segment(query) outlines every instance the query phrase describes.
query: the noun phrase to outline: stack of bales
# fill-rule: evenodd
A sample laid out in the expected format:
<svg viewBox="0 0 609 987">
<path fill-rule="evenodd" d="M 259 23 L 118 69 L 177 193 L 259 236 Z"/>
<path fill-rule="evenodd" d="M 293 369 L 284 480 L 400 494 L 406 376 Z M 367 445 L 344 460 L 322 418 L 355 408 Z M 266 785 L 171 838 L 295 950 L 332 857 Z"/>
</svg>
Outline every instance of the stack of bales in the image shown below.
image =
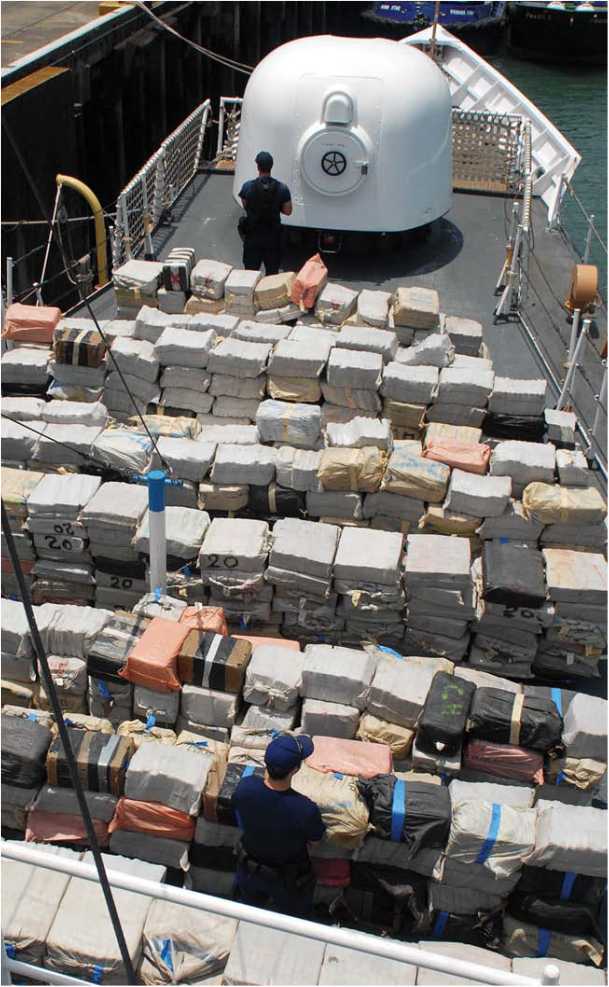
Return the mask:
<svg viewBox="0 0 609 987">
<path fill-rule="evenodd" d="M 377 531 L 347 527 L 342 530 L 334 564 L 334 585 L 339 598 L 338 611 L 345 619 L 344 639 L 358 643 L 362 640 L 400 640 L 403 632 L 403 612 L 405 597 L 401 582 L 402 569 L 403 537 L 400 533 Z"/>
<path fill-rule="evenodd" d="M 270 534 L 269 525 L 263 521 L 244 519 L 214 518 L 204 537 L 199 558 L 202 580 L 209 589 L 209 603 L 223 607 L 229 620 L 239 622 L 246 626 L 251 622 L 264 623 L 270 622 L 273 588 L 264 578 L 270 544 Z M 255 447 L 239 447 L 247 450 Z"/>
<path fill-rule="evenodd" d="M 210 383 L 210 376 L 206 371 L 209 354 L 216 340 L 215 330 L 195 331 L 184 328 L 169 327 L 164 329 L 153 349 L 161 367 L 160 387 L 163 389 L 159 404 L 165 413 L 185 414 L 208 413 L 211 409 L 214 399 L 207 393 Z"/>
<path fill-rule="evenodd" d="M 159 363 L 152 343 L 145 339 L 126 339 L 118 337 L 112 344 L 109 371 L 104 384 L 103 400 L 107 408 L 115 417 L 133 415 L 135 407 L 141 414 L 145 413 L 150 403 L 158 403 L 161 394 L 158 381 L 159 371 Z M 117 366 L 123 374 L 124 382 L 118 371 Z"/>
<path fill-rule="evenodd" d="M 48 392 L 52 398 L 60 398 L 64 400 L 92 402 L 100 400 L 108 367 L 107 348 L 105 342 L 92 319 L 77 318 L 73 319 L 62 319 L 54 331 L 53 338 L 53 356 L 49 365 L 49 372 L 53 379 Z"/>
<path fill-rule="evenodd" d="M 143 305 L 158 309 L 158 297 L 157 293 L 163 276 L 163 263 L 130 259 L 114 271 L 112 278 L 117 308 L 117 318 L 126 320 L 135 318 Z"/>
<path fill-rule="evenodd" d="M 31 535 L 27 526 L 29 497 L 43 477 L 42 473 L 35 471 L 13 469 L 2 466 L 1 473 L 2 496 L 18 557 L 21 561 L 22 571 L 27 585 L 31 587 L 33 571 L 36 555 Z M 1 538 L 2 589 L 4 596 L 18 595 L 18 586 L 16 576 L 13 570 L 5 537 L 3 532 Z"/>
<path fill-rule="evenodd" d="M 138 527 L 146 509 L 148 497 L 146 487 L 123 483 L 108 482 L 101 485 L 94 496 L 80 513 L 79 520 L 86 530 L 89 541 L 89 550 L 94 560 L 96 586 L 95 601 L 97 606 L 122 606 L 128 609 L 135 604 L 143 592 L 144 568 L 132 543 Z"/>
<path fill-rule="evenodd" d="M 158 303 L 160 311 L 171 315 L 183 313 L 190 290 L 190 279 L 192 270 L 196 262 L 196 256 L 194 248 L 174 247 L 163 262 L 162 279 L 162 285 L 157 292 Z"/>
</svg>

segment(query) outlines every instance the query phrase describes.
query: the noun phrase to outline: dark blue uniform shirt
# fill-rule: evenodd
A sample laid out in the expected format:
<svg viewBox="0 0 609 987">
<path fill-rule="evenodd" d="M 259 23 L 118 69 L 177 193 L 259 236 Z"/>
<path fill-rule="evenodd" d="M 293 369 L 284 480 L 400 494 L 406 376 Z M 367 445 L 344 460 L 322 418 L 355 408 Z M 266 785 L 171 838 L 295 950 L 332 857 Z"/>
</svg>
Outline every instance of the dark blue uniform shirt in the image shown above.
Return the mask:
<svg viewBox="0 0 609 987">
<path fill-rule="evenodd" d="M 306 844 L 310 841 L 318 841 L 323 837 L 325 830 L 318 807 L 313 801 L 291 789 L 280 791 L 269 789 L 260 776 L 252 775 L 240 781 L 233 795 L 232 804 L 242 832 L 242 844 L 246 853 L 259 862 L 273 866 L 289 863 L 296 863 L 307 859 Z"/>
<path fill-rule="evenodd" d="M 276 196 L 274 201 L 276 205 L 276 213 L 270 222 L 257 220 L 253 212 L 248 206 L 248 199 L 258 179 L 247 180 L 242 186 L 239 195 L 244 202 L 247 216 L 251 223 L 251 228 L 247 235 L 248 242 L 262 246 L 274 245 L 279 242 L 281 227 L 280 206 L 292 200 L 288 186 L 283 183 L 273 179 L 276 184 Z"/>
</svg>

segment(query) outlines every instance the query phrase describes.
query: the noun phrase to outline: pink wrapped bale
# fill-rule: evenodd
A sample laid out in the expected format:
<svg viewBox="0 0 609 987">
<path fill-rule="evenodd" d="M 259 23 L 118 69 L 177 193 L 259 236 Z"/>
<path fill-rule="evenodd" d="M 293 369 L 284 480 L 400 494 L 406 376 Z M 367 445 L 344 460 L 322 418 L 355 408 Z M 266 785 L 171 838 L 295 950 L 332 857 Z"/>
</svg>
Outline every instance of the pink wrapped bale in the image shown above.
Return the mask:
<svg viewBox="0 0 609 987">
<path fill-rule="evenodd" d="M 391 748 L 386 744 L 319 736 L 313 736 L 314 752 L 307 760 L 307 766 L 325 773 L 335 772 L 368 780 L 380 774 L 389 774 L 392 770 L 392 757 Z"/>
</svg>

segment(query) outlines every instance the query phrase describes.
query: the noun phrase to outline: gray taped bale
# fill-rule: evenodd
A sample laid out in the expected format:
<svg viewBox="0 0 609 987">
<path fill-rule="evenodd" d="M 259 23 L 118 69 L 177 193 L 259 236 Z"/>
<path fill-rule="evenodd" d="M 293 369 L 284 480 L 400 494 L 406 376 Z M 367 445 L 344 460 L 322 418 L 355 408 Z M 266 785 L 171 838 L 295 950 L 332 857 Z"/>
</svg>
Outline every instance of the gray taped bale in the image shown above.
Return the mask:
<svg viewBox="0 0 609 987">
<path fill-rule="evenodd" d="M 136 316 L 134 324 L 134 329 L 131 335 L 135 340 L 145 340 L 154 344 L 158 341 L 165 329 L 174 325 L 173 319 L 170 315 L 150 306 L 144 305 L 140 309 Z M 115 338 L 119 338 L 125 335 L 119 332 Z M 91 328 L 95 328 L 94 324 Z"/>
<path fill-rule="evenodd" d="M 334 574 L 337 579 L 354 580 L 392 586 L 400 581 L 400 565 L 403 549 L 403 538 L 399 533 L 378 531 L 374 532 L 358 528 L 344 528 L 341 534 L 334 564 Z"/>
<path fill-rule="evenodd" d="M 317 298 L 315 310 L 315 315 L 321 322 L 339 325 L 346 321 L 354 310 L 357 302 L 358 292 L 339 284 L 327 283 Z"/>
<path fill-rule="evenodd" d="M 13 655 L 24 658 L 31 658 L 34 653 L 31 641 L 29 626 L 23 605 L 20 601 L 14 601 L 3 597 L 0 601 L 2 633 L 2 646 L 3 650 Z"/>
<path fill-rule="evenodd" d="M 107 408 L 100 402 L 87 402 L 52 400 L 43 406 L 41 418 L 51 424 L 79 424 L 89 426 L 104 426 L 108 418 Z M 3 401 L 3 414 L 11 414 L 5 407 L 7 401 Z"/>
<path fill-rule="evenodd" d="M 549 549 L 543 548 L 542 552 L 545 564 L 548 593 L 552 600 L 604 606 L 606 599 L 607 573 L 607 563 L 602 555 L 589 552 L 581 552 L 564 549 Z"/>
<path fill-rule="evenodd" d="M 421 749 L 415 737 L 411 750 L 411 755 L 413 768 L 418 771 L 426 771 L 432 774 L 450 776 L 455 775 L 460 771 L 461 767 L 462 755 L 461 748 L 453 754 L 443 754 L 439 752 L 430 753 Z"/>
<path fill-rule="evenodd" d="M 223 297 L 227 279 L 232 270 L 232 266 L 216 260 L 200 259 L 191 271 L 190 282 L 192 293 L 199 297 L 213 299 L 218 299 Z"/>
<path fill-rule="evenodd" d="M 340 946 L 328 944 L 325 949 L 324 958 L 318 983 L 327 987 L 346 984 L 363 986 L 372 984 L 395 985 L 412 985 L 416 984 L 417 967 L 414 965 Z"/>
<path fill-rule="evenodd" d="M 38 787 L 24 789 L 13 785 L 1 783 L 1 792 L 0 817 L 2 827 L 23 832 L 27 829 L 28 814 L 38 793 Z M 4 910 L 5 905 L 3 900 L 2 905 Z"/>
<path fill-rule="evenodd" d="M 330 354 L 326 370 L 327 383 L 332 387 L 360 389 L 376 391 L 380 384 L 382 374 L 383 360 L 381 354 L 334 348 Z"/>
<path fill-rule="evenodd" d="M 590 758 L 607 763 L 607 700 L 600 698 L 577 693 L 573 698 L 564 717 L 562 740 L 568 757 L 577 758 Z"/>
<path fill-rule="evenodd" d="M 384 329 L 377 329 L 365 326 L 352 326 L 348 325 L 342 327 L 338 335 L 336 346 L 344 349 L 373 352 L 381 355 L 385 364 L 395 359 L 398 348 L 398 339 L 395 333 Z"/>
<path fill-rule="evenodd" d="M 283 444 L 313 449 L 319 441 L 321 424 L 321 414 L 319 406 L 271 400 L 266 400 L 259 405 L 256 416 L 256 423 L 262 442 L 279 442 Z"/>
<path fill-rule="evenodd" d="M 144 402 L 152 402 L 158 400 L 159 386 L 158 379 L 150 381 L 124 370 L 122 378 L 117 371 L 110 370 L 104 384 L 104 395 L 112 399 L 115 393 L 123 394 L 126 398 L 131 399 L 128 390 L 138 400 Z M 201 378 L 205 381 L 205 373 L 201 371 Z"/>
<path fill-rule="evenodd" d="M 145 340 L 127 339 L 118 338 L 112 345 L 111 351 L 114 358 L 113 365 L 117 365 L 124 374 L 130 374 L 152 383 L 157 379 L 159 372 L 159 363 L 153 344 Z"/>
<path fill-rule="evenodd" d="M 264 709 L 264 708 L 253 705 L 247 709 L 241 725 L 240 730 L 268 732 L 277 731 L 283 732 L 291 730 L 294 728 L 297 716 L 296 711 L 292 710 L 286 713 L 281 713 Z M 242 737 L 242 746 L 246 746 L 245 745 Z"/>
<path fill-rule="evenodd" d="M 193 411 L 199 413 L 207 413 L 211 410 L 214 403 L 213 397 L 209 394 L 200 392 L 191 388 L 173 387 L 165 387 L 160 402 L 161 407 L 172 408 L 178 408 L 185 411 Z"/>
<path fill-rule="evenodd" d="M 228 959 L 237 930 L 238 924 L 236 920 L 171 902 L 156 900 L 150 906 L 143 932 L 143 955 L 139 973 L 145 983 L 182 983 L 206 981 L 223 970 Z"/>
<path fill-rule="evenodd" d="M 189 844 L 181 841 L 144 833 L 121 830 L 117 830 L 110 835 L 109 848 L 113 853 L 146 861 L 150 863 L 178 870 L 187 871 L 189 867 L 188 852 Z"/>
<path fill-rule="evenodd" d="M 189 750 L 183 746 L 177 747 L 157 742 L 142 743 L 129 762 L 125 779 L 125 796 L 134 800 L 156 802 L 191 815 L 198 815 L 202 796 L 213 761 L 212 757 L 203 757 L 200 752 Z"/>
<path fill-rule="evenodd" d="M 73 877 L 70 881 L 48 935 L 46 955 L 44 960 L 45 968 L 79 977 L 100 977 L 103 983 L 123 984 L 127 976 L 100 884 Z M 141 941 L 145 920 L 152 899 L 138 893 L 114 888 L 113 896 L 129 954 L 136 968 L 141 954 Z M 107 869 L 122 872 L 159 883 L 165 878 L 165 867 L 103 853 L 102 858 Z M 93 855 L 88 851 L 83 857 L 83 863 L 93 865 Z M 82 915 L 87 915 L 87 922 L 82 921 Z M 91 928 L 95 929 L 95 936 L 91 936 Z"/>
<path fill-rule="evenodd" d="M 258 645 L 254 647 L 250 662 L 247 668 L 243 696 L 245 701 L 257 706 L 262 706 L 280 713 L 289 711 L 297 702 L 301 691 L 304 657 L 300 652 L 278 645 Z"/>
<path fill-rule="evenodd" d="M 510 959 L 496 952 L 463 943 L 429 942 L 424 941 L 419 943 L 422 949 L 437 953 L 450 959 L 451 957 L 501 971 L 510 972 Z M 421 987 L 440 987 L 445 984 L 449 987 L 456 987 L 456 985 L 467 985 L 471 987 L 471 979 L 456 976 L 452 973 L 440 973 L 431 969 L 420 967 L 417 974 L 417 984 Z"/>
<path fill-rule="evenodd" d="M 363 517 L 367 519 L 381 517 L 409 521 L 416 525 L 425 513 L 425 501 L 381 491 L 379 492 L 365 495 L 363 507 Z"/>
<path fill-rule="evenodd" d="M 580 450 L 557 449 L 556 454 L 556 462 L 560 484 L 567 486 L 579 486 L 586 487 L 590 485 L 590 470 L 584 453 Z"/>
<path fill-rule="evenodd" d="M 203 368 L 207 367 L 209 354 L 213 347 L 216 340 L 216 333 L 212 329 L 202 332 L 194 332 L 187 329 L 177 328 L 167 328 L 163 332 L 154 346 L 154 352 L 160 365 L 165 366 L 175 366 Z"/>
<path fill-rule="evenodd" d="M 288 446 L 282 446 L 276 450 L 275 466 L 276 481 L 279 486 L 303 492 L 311 490 L 317 490 L 319 485 L 318 472 L 321 455 L 321 451 L 306 450 Z"/>
<path fill-rule="evenodd" d="M 443 658 L 434 658 L 412 657 L 405 660 L 381 653 L 370 689 L 367 711 L 380 718 L 409 728 L 414 729 L 424 704 L 434 675 L 439 671 L 452 673 L 453 663 Z"/>
<path fill-rule="evenodd" d="M 479 353 L 483 340 L 483 328 L 481 324 L 475 320 L 454 316 L 446 316 L 444 319 L 444 330 L 450 338 L 454 346 L 457 353 L 475 356 Z"/>
<path fill-rule="evenodd" d="M 417 286 L 409 286 L 407 287 L 398 287 L 394 295 L 392 314 L 396 325 L 410 326 L 415 329 L 432 329 L 438 327 L 440 312 L 439 296 L 436 290 Z"/>
<path fill-rule="evenodd" d="M 326 381 L 321 380 L 321 386 L 322 394 L 326 403 L 324 410 L 324 424 L 330 420 L 348 421 L 350 417 L 328 417 L 328 406 L 338 406 L 338 408 L 351 409 L 359 413 L 366 412 L 374 415 L 381 410 L 382 402 L 376 391 L 358 388 L 355 389 L 349 386 L 338 387 L 329 385 Z M 336 416 L 340 413 L 331 409 Z"/>
<path fill-rule="evenodd" d="M 166 540 L 167 554 L 183 559 L 188 560 L 195 558 L 199 553 L 205 533 L 211 522 L 209 515 L 203 511 L 179 507 L 165 507 Z M 146 555 L 150 555 L 150 514 L 148 510 L 140 523 L 134 538 L 133 544 L 138 552 Z"/>
<path fill-rule="evenodd" d="M 255 400 L 259 401 L 264 398 L 266 391 L 266 378 L 264 374 L 254 378 L 241 378 L 217 373 L 212 375 L 209 389 L 209 393 L 214 396 L 232 396 L 247 400 Z"/>
<path fill-rule="evenodd" d="M 489 396 L 493 389 L 494 375 L 493 371 L 475 371 L 464 368 L 445 367 L 440 373 L 438 392 L 438 402 L 452 404 L 463 404 L 467 406 L 485 407 Z"/>
<path fill-rule="evenodd" d="M 119 482 L 108 482 L 101 485 L 97 492 L 82 511 L 80 517 L 80 522 L 88 527 L 94 525 L 106 529 L 130 529 L 134 530 L 147 507 L 148 501 L 148 494 L 145 486 Z M 120 504 L 120 515 L 116 511 L 116 504 Z"/>
<path fill-rule="evenodd" d="M 572 987 L 605 987 L 606 983 L 606 975 L 604 971 L 581 963 L 562 960 L 552 955 L 539 958 L 514 957 L 512 961 L 512 971 L 514 975 L 531 978 L 540 982 L 546 968 L 550 964 L 558 969 L 560 977 L 558 982 L 562 985 L 572 985 Z"/>
<path fill-rule="evenodd" d="M 554 479 L 556 460 L 556 448 L 550 443 L 541 443 L 518 441 L 504 441 L 497 444 L 492 452 L 490 464 L 490 474 L 498 476 L 511 476 L 514 484 L 524 488 L 529 482 L 539 481 L 553 484 Z"/>
<path fill-rule="evenodd" d="M 248 484 L 267 486 L 273 481 L 275 474 L 275 454 L 274 450 L 262 445 L 235 445 L 221 444 L 217 449 L 210 476 L 212 482 L 219 485 Z"/>
<path fill-rule="evenodd" d="M 544 411 L 544 417 L 546 425 L 546 433 L 549 441 L 553 441 L 565 443 L 573 443 L 575 439 L 575 430 L 577 426 L 577 421 L 575 413 L 547 408 Z"/>
<path fill-rule="evenodd" d="M 269 362 L 269 372 L 275 376 L 286 377 L 316 378 L 320 376 L 325 366 L 332 348 L 327 341 L 312 334 L 309 340 L 305 341 L 291 340 L 283 340 L 276 345 Z"/>
<path fill-rule="evenodd" d="M 477 916 L 481 913 L 496 911 L 502 907 L 504 900 L 501 896 L 492 894 L 479 888 L 466 888 L 430 881 L 428 884 L 429 904 L 430 909 L 435 912 L 447 912 L 452 915 Z"/>
<path fill-rule="evenodd" d="M 341 530 L 336 526 L 290 518 L 277 520 L 273 528 L 272 543 L 268 565 L 322 578 L 330 579 Z"/>
<path fill-rule="evenodd" d="M 440 368 L 448 368 L 454 361 L 454 347 L 448 336 L 443 333 L 433 333 L 417 343 L 413 346 L 398 349 L 395 359 L 399 364 L 412 367 L 421 366 Z"/>
<path fill-rule="evenodd" d="M 260 437 L 256 425 L 236 424 L 223 424 L 220 422 L 217 424 L 211 424 L 203 426 L 197 441 L 212 443 L 219 446 L 224 444 L 235 445 L 252 445 L 260 443 Z"/>
<path fill-rule="evenodd" d="M 360 323 L 381 328 L 386 327 L 388 321 L 389 311 L 389 306 L 391 299 L 391 293 L 383 291 L 375 291 L 368 289 L 364 289 L 359 293 L 357 301 L 357 318 Z"/>
<path fill-rule="evenodd" d="M 137 462 L 141 464 L 147 463 L 150 444 L 146 442 L 140 447 L 139 452 L 134 450 L 134 443 L 131 437 L 127 439 L 108 440 L 103 437 L 109 436 L 111 430 L 101 431 L 98 426 L 68 425 L 48 425 L 44 429 L 44 434 L 39 438 L 35 458 L 40 462 L 51 463 L 63 466 L 72 465 L 81 468 L 83 463 L 83 456 L 92 455 L 111 465 L 113 459 L 121 465 L 121 444 L 125 443 L 127 455 L 126 462 L 132 466 Z M 3 450 L 5 445 L 3 438 Z"/>
<path fill-rule="evenodd" d="M 255 343 L 250 343 L 231 338 L 222 340 L 210 353 L 207 366 L 210 372 L 248 378 L 257 377 L 264 372 L 272 349 L 271 344 Z"/>
<path fill-rule="evenodd" d="M 507 476 L 480 476 L 456 469 L 452 473 L 445 506 L 449 510 L 455 513 L 469 515 L 475 517 L 497 517 L 504 513 L 512 493 L 512 479 Z"/>
<path fill-rule="evenodd" d="M 230 729 L 234 723 L 239 709 L 239 696 L 186 684 L 182 687 L 181 696 L 181 714 L 192 723 Z"/>
<path fill-rule="evenodd" d="M 455 805 L 462 801 L 478 801 L 495 803 L 530 809 L 533 805 L 535 794 L 534 788 L 506 784 L 502 785 L 484 782 L 475 783 L 454 779 L 449 786 L 449 792 L 451 799 L 451 804 Z"/>
<path fill-rule="evenodd" d="M 322 644 L 318 645 L 312 644 L 305 647 L 302 686 L 302 695 L 308 698 L 343 704 L 361 710 L 365 708 L 371 684 L 376 667 L 376 660 L 373 655 L 364 651 Z"/>
<path fill-rule="evenodd" d="M 37 349 L 26 347 L 19 347 L 2 355 L 0 365 L 4 384 L 22 384 L 27 383 L 35 386 L 46 387 L 48 373 L 53 373 L 54 368 L 49 362 L 49 351 L 44 349 Z"/>
<path fill-rule="evenodd" d="M 605 522 L 596 524 L 552 524 L 545 527 L 540 537 L 540 546 L 577 548 L 582 547 L 594 547 L 605 550 L 607 542 L 607 528 Z"/>
<path fill-rule="evenodd" d="M 302 705 L 301 722 L 303 732 L 310 735 L 320 735 L 337 738 L 351 740 L 355 738 L 360 715 L 360 711 L 356 708 L 342 704 L 317 699 L 305 698 Z"/>
<path fill-rule="evenodd" d="M 464 405 L 441 403 L 435 403 L 427 409 L 426 417 L 428 422 L 437 423 L 444 423 L 459 426 L 465 426 L 480 429 L 484 422 L 486 415 L 486 410 L 482 408 L 472 407 Z"/>
<path fill-rule="evenodd" d="M 162 436 L 157 439 L 157 447 L 160 454 L 172 469 L 176 477 L 182 480 L 188 480 L 198 483 L 206 477 L 214 460 L 217 443 L 191 439 Z"/>
<path fill-rule="evenodd" d="M 530 416 L 543 415 L 546 400 L 547 384 L 546 379 L 520 379 L 496 376 L 488 403 L 489 411 L 495 414 L 510 414 Z"/>
<path fill-rule="evenodd" d="M 223 978 L 223 984 L 278 985 L 284 984 L 297 985 L 318 984 L 326 944 L 308 938 L 240 921 Z"/>
<path fill-rule="evenodd" d="M 572 871 L 594 877 L 607 877 L 606 842 L 606 815 L 604 810 L 587 806 L 571 805 L 541 800 L 537 804 L 537 818 L 534 847 L 527 857 L 527 864 L 562 871 Z"/>
<path fill-rule="evenodd" d="M 505 898 L 512 892 L 518 883 L 520 876 L 519 872 L 509 877 L 498 878 L 482 864 L 464 864 L 442 853 L 436 861 L 430 875 L 436 881 L 454 888 L 465 888 L 478 890 L 485 893 Z M 491 786 L 499 789 L 514 786 Z M 417 856 L 425 860 L 424 851 Z M 456 779 L 449 784 L 455 784 Z"/>
<path fill-rule="evenodd" d="M 481 863 L 497 877 L 509 877 L 518 872 L 533 850 L 535 843 L 535 828 L 536 814 L 534 809 L 528 809 L 497 803 L 474 801 L 464 801 L 453 804 L 450 833 L 445 855 L 466 864 Z"/>
<path fill-rule="evenodd" d="M 180 701 L 180 692 L 162 693 L 137 685 L 134 690 L 133 701 L 133 714 L 141 719 L 146 720 L 151 713 L 155 718 L 157 725 L 171 727 L 176 723 Z"/>
<path fill-rule="evenodd" d="M 182 389 L 207 392 L 213 377 L 201 369 L 185 367 L 175 365 L 165 367 L 161 375 L 159 383 L 162 388 Z"/>
<path fill-rule="evenodd" d="M 270 543 L 269 527 L 267 522 L 251 519 L 214 518 L 204 538 L 199 559 L 201 571 L 213 569 L 230 574 L 231 569 L 247 572 L 262 572 L 265 567 Z"/>
<path fill-rule="evenodd" d="M 427 535 L 413 534 L 407 536 L 405 563 L 405 583 L 408 589 L 412 586 L 445 586 L 449 589 L 468 589 L 470 585 L 471 548 L 468 540 L 445 535 L 437 535 L 431 538 Z"/>
<path fill-rule="evenodd" d="M 350 519 L 357 521 L 362 520 L 362 496 L 357 493 L 325 491 L 306 491 L 306 506 L 307 512 L 311 517 Z"/>
<path fill-rule="evenodd" d="M 524 542 L 532 542 L 536 543 L 544 528 L 542 523 L 527 515 L 520 500 L 510 499 L 507 504 L 502 514 L 494 517 L 485 518 L 477 532 L 478 536 L 484 540 L 502 538 Z"/>
<path fill-rule="evenodd" d="M 390 422 L 385 419 L 379 420 L 362 417 L 355 417 L 348 423 L 343 424 L 337 423 L 329 423 L 326 428 L 326 446 L 333 447 L 362 448 L 371 446 L 384 450 L 390 450 L 392 446 L 392 434 Z"/>
<path fill-rule="evenodd" d="M 242 320 L 231 335 L 232 339 L 240 339 L 246 342 L 253 342 L 270 344 L 274 345 L 288 338 L 291 332 L 291 327 L 262 322 Z"/>
<path fill-rule="evenodd" d="M 384 367 L 380 393 L 385 397 L 402 403 L 419 404 L 429 404 L 434 398 L 437 391 L 439 379 L 439 370 L 433 366 L 414 366 L 406 365 L 401 362 L 394 361 L 389 363 Z"/>
</svg>

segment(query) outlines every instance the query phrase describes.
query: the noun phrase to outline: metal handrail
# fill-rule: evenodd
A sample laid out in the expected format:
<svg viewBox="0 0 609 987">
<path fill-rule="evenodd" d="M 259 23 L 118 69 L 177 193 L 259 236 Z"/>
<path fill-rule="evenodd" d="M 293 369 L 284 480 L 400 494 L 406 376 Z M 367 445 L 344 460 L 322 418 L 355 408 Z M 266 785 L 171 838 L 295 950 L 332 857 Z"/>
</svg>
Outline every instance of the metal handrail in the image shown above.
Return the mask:
<svg viewBox="0 0 609 987">
<path fill-rule="evenodd" d="M 428 951 L 420 946 L 369 935 L 352 930 L 329 926 L 233 901 L 160 883 L 133 875 L 108 869 L 107 874 L 110 886 L 234 919 L 375 955 L 484 984 L 519 985 L 560 984 L 559 969 L 549 961 L 540 980 Z M 97 871 L 94 866 L 34 849 L 29 844 L 7 841 L 1 844 L 1 856 L 93 882 L 99 881 Z"/>
<path fill-rule="evenodd" d="M 564 185 L 586 220 L 588 224 L 588 230 L 586 246 L 586 253 L 589 255 L 591 236 L 594 235 L 603 250 L 605 254 L 609 254 L 608 246 L 603 240 L 594 223 L 595 218 L 593 214 L 589 214 L 586 208 L 576 192 L 570 180 L 566 176 L 563 180 Z M 588 259 L 586 256 L 584 262 Z"/>
</svg>

